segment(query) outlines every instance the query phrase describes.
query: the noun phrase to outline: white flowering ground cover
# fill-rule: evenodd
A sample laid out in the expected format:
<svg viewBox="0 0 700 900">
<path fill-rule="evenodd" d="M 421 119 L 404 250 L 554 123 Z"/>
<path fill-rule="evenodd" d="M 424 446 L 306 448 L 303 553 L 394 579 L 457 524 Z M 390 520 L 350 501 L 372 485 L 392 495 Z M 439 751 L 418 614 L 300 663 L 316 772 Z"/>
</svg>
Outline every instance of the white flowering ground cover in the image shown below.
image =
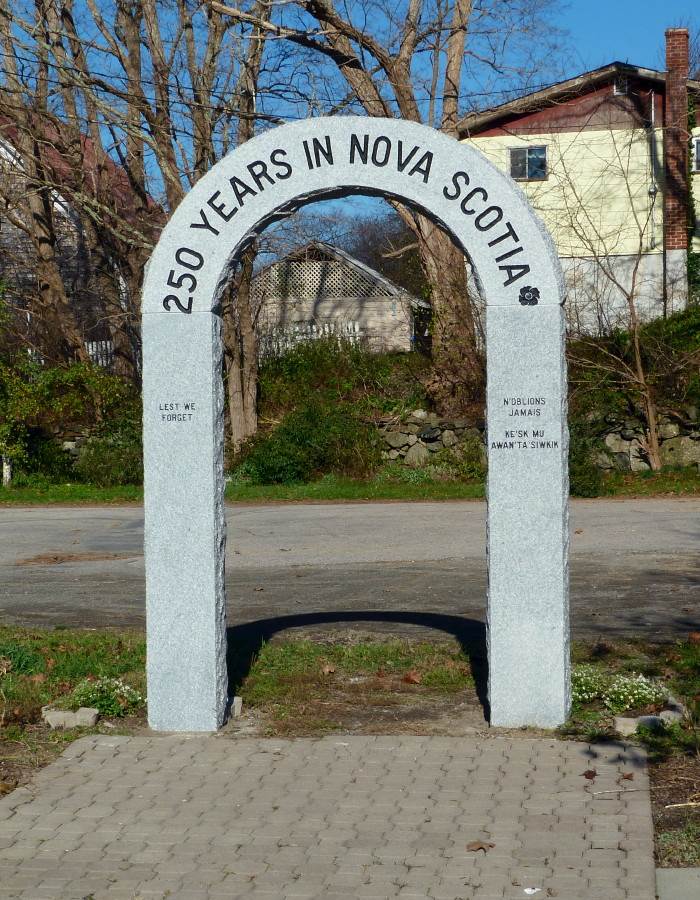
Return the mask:
<svg viewBox="0 0 700 900">
<path fill-rule="evenodd" d="M 591 664 L 579 664 L 572 668 L 572 701 L 574 705 L 580 706 L 599 700 L 607 710 L 614 714 L 620 714 L 624 712 L 658 706 L 668 698 L 669 691 L 660 681 L 648 677 L 640 673 L 623 673 L 609 674 Z"/>
</svg>

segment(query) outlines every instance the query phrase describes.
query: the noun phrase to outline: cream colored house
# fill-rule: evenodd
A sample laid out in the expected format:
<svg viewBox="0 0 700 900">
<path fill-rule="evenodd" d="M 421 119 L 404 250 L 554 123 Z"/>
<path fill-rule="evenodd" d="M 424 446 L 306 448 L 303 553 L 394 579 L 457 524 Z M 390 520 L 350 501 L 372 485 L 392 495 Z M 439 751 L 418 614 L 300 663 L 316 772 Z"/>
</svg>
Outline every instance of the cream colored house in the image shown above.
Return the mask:
<svg viewBox="0 0 700 900">
<path fill-rule="evenodd" d="M 700 239 L 694 236 L 688 248 L 688 96 L 700 96 L 700 82 L 688 80 L 688 31 L 682 28 L 667 31 L 667 72 L 661 72 L 617 62 L 495 108 L 466 116 L 460 124 L 460 138 L 473 144 L 519 183 L 553 234 L 567 281 L 567 310 L 572 331 L 604 331 L 629 321 L 630 301 L 645 319 L 683 309 L 688 302 L 687 251 L 700 251 Z M 693 145 L 700 151 L 700 128 L 695 128 Z M 696 198 L 700 196 L 700 174 L 694 176 Z M 700 154 L 693 154 L 694 171 L 700 170 Z"/>
<path fill-rule="evenodd" d="M 254 277 L 251 287 L 251 297 L 262 354 L 278 352 L 299 342 L 327 335 L 336 335 L 352 341 L 361 341 L 375 351 L 408 351 L 414 348 L 417 324 L 430 308 L 427 303 L 414 297 L 373 269 L 336 247 L 315 241 L 263 269 Z"/>
</svg>

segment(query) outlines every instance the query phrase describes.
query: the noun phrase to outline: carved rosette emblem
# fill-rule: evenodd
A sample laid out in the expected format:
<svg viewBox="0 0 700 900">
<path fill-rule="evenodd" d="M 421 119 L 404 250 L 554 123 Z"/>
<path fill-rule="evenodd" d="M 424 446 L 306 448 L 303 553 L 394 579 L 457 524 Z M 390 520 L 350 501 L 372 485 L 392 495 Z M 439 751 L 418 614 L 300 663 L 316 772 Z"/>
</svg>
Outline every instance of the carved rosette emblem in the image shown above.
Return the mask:
<svg viewBox="0 0 700 900">
<path fill-rule="evenodd" d="M 529 286 L 521 288 L 519 296 L 519 304 L 526 306 L 532 306 L 537 305 L 540 297 L 540 292 L 538 288 Z"/>
</svg>

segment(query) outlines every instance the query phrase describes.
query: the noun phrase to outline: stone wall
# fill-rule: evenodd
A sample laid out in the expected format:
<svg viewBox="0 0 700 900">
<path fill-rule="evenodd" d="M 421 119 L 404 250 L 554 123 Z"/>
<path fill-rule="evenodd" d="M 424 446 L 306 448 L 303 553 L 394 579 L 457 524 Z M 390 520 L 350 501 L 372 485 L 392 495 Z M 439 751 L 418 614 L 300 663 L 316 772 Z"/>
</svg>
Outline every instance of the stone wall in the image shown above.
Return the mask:
<svg viewBox="0 0 700 900">
<path fill-rule="evenodd" d="M 661 462 L 663 466 L 686 466 L 700 465 L 700 426 L 697 407 L 688 407 L 678 412 L 669 412 L 661 416 L 659 428 Z M 646 471 L 650 468 L 642 447 L 643 424 L 640 420 L 632 418 L 624 419 L 616 419 L 611 416 L 606 419 L 608 429 L 603 437 L 604 450 L 597 455 L 597 463 L 600 469 L 617 469 L 621 471 L 633 472 Z"/>
<path fill-rule="evenodd" d="M 464 418 L 444 419 L 434 414 L 419 409 L 413 411 L 404 421 L 397 423 L 393 421 L 380 423 L 380 430 L 385 447 L 382 453 L 384 459 L 397 461 L 409 466 L 418 467 L 428 463 L 432 455 L 443 449 L 456 448 L 467 440 L 475 438 L 483 440 L 484 423 Z"/>
<path fill-rule="evenodd" d="M 471 419 L 445 419 L 418 408 L 402 421 L 385 421 L 378 423 L 384 446 L 382 456 L 385 460 L 394 461 L 418 468 L 429 463 L 432 455 L 446 448 L 457 448 L 467 440 L 484 440 L 484 422 Z M 644 431 L 642 422 L 634 418 L 618 418 L 608 415 L 601 430 L 599 422 L 590 425 L 600 435 L 601 449 L 596 455 L 596 466 L 603 470 L 618 470 L 624 472 L 648 471 L 650 467 L 644 453 L 641 439 Z M 688 407 L 678 412 L 668 412 L 660 417 L 660 448 L 662 465 L 679 467 L 700 466 L 700 424 L 697 407 Z"/>
<path fill-rule="evenodd" d="M 57 442 L 61 449 L 75 459 L 79 456 L 80 450 L 90 436 L 90 428 L 83 426 L 66 424 L 57 426 L 51 429 L 53 438 Z"/>
</svg>

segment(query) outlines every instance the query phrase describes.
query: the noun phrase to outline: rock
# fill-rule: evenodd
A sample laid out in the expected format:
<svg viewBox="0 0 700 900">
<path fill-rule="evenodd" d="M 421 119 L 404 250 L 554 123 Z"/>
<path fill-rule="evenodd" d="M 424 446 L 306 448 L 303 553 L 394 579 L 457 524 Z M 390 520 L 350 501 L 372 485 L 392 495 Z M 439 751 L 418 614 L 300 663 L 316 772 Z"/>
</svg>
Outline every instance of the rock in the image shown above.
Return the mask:
<svg viewBox="0 0 700 900">
<path fill-rule="evenodd" d="M 416 443 L 418 439 L 416 435 L 417 434 L 409 434 L 407 444 L 408 442 L 409 447 Z"/>
<path fill-rule="evenodd" d="M 440 429 L 435 426 L 431 427 L 425 428 L 420 432 L 420 439 L 426 443 L 433 442 L 439 440 L 441 433 Z"/>
<path fill-rule="evenodd" d="M 96 724 L 99 717 L 99 710 L 93 708 L 81 707 L 74 713 L 77 727 L 92 727 Z"/>
<path fill-rule="evenodd" d="M 636 733 L 637 727 L 637 719 L 635 718 L 616 716 L 614 719 L 614 730 L 623 736 L 630 736 Z"/>
<path fill-rule="evenodd" d="M 601 452 L 596 452 L 594 459 L 594 465 L 599 469 L 606 471 L 614 468 L 613 462 L 611 458 L 607 453 Z"/>
<path fill-rule="evenodd" d="M 430 453 L 436 453 L 443 449 L 443 445 L 440 441 L 436 441 L 430 443 L 426 445 L 427 448 Z"/>
<path fill-rule="evenodd" d="M 614 454 L 623 453 L 629 453 L 629 441 L 624 439 L 618 433 L 610 433 L 605 436 L 604 442 L 605 446 Z"/>
<path fill-rule="evenodd" d="M 647 460 L 646 453 L 641 444 L 638 440 L 633 440 L 630 445 L 630 468 L 632 472 L 636 472 L 647 471 L 651 468 Z"/>
<path fill-rule="evenodd" d="M 629 736 L 634 734 L 640 725 L 653 730 L 662 730 L 665 726 L 665 722 L 661 716 L 653 715 L 644 715 L 635 718 L 618 716 L 614 717 L 614 729 L 623 736 Z"/>
<path fill-rule="evenodd" d="M 394 432 L 385 432 L 383 436 L 386 443 L 392 448 L 397 449 L 404 446 L 408 443 L 408 435 L 401 432 L 392 431 Z"/>
<path fill-rule="evenodd" d="M 615 466 L 620 472 L 627 472 L 631 471 L 631 463 L 629 453 L 620 452 L 614 454 Z"/>
<path fill-rule="evenodd" d="M 659 717 L 665 724 L 669 725 L 681 722 L 684 718 L 683 713 L 675 709 L 665 709 L 659 713 Z"/>
<path fill-rule="evenodd" d="M 684 704 L 671 694 L 669 692 L 667 699 L 665 708 L 668 710 L 679 713 L 683 717 L 689 716 L 688 709 Z"/>
<path fill-rule="evenodd" d="M 402 431 L 410 435 L 417 435 L 421 429 L 421 426 L 415 423 L 408 422 L 408 424 L 402 425 Z"/>
<path fill-rule="evenodd" d="M 636 432 L 630 429 L 623 429 L 620 434 L 620 435 L 623 440 L 632 441 L 636 438 Z"/>
<path fill-rule="evenodd" d="M 659 427 L 659 435 L 662 441 L 677 437 L 680 433 L 680 428 L 678 424 L 669 420 L 664 420 Z"/>
<path fill-rule="evenodd" d="M 82 707 L 75 711 L 56 709 L 46 706 L 42 708 L 42 719 L 53 729 L 70 729 L 80 727 L 93 727 L 96 723 L 99 717 L 99 712 L 97 709 Z"/>
<path fill-rule="evenodd" d="M 418 468 L 422 466 L 428 461 L 430 454 L 426 446 L 419 442 L 418 442 L 409 448 L 404 459 L 404 463 L 409 466 Z"/>
<path fill-rule="evenodd" d="M 62 450 L 71 453 L 75 453 L 77 449 L 77 444 L 75 440 L 65 440 L 62 444 Z"/>
<path fill-rule="evenodd" d="M 459 419 L 455 419 L 453 424 L 455 429 L 459 430 L 460 429 L 464 429 L 469 428 L 471 424 L 470 420 L 463 418 Z"/>
<path fill-rule="evenodd" d="M 687 436 L 679 436 L 663 442 L 660 447 L 660 454 L 662 465 L 676 466 L 685 467 L 693 465 L 700 464 L 700 442 L 693 440 Z"/>
<path fill-rule="evenodd" d="M 413 419 L 420 420 L 418 421 L 427 419 L 428 414 L 425 410 L 421 409 L 417 409 L 411 412 L 411 416 Z"/>
<path fill-rule="evenodd" d="M 243 702 L 242 697 L 238 696 L 234 696 L 232 703 L 231 710 L 232 717 L 237 718 L 242 715 L 242 706 Z"/>
<path fill-rule="evenodd" d="M 387 455 L 388 459 L 392 460 L 396 460 L 400 456 L 400 452 L 395 449 L 393 449 L 389 451 Z"/>
<path fill-rule="evenodd" d="M 643 726 L 652 730 L 663 730 L 665 726 L 664 720 L 658 715 L 644 715 L 638 717 L 636 721 L 638 726 Z"/>
<path fill-rule="evenodd" d="M 698 418 L 698 408 L 695 406 L 689 406 L 685 408 L 685 413 L 689 421 L 693 422 L 697 422 Z"/>
<path fill-rule="evenodd" d="M 449 447 L 453 446 L 458 443 L 458 439 L 454 431 L 450 430 L 445 430 L 442 435 L 442 442 L 445 447 Z"/>
</svg>

